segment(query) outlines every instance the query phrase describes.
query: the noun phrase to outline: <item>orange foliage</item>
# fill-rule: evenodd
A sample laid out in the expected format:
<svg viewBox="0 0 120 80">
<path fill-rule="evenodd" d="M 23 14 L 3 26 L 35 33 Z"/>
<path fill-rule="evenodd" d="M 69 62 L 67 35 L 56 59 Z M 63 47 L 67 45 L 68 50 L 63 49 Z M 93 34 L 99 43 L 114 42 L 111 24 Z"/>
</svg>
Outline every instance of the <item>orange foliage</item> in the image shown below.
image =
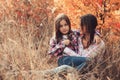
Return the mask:
<svg viewBox="0 0 120 80">
<path fill-rule="evenodd" d="M 16 22 L 17 23 L 24 26 L 28 26 L 26 25 L 29 24 L 32 22 L 33 23 L 34 21 L 34 24 L 39 25 L 45 16 L 46 17 L 47 17 L 51 14 L 50 7 L 54 6 L 53 5 L 53 1 L 51 0 L 0 0 L 0 8 L 1 6 L 0 11 L 0 19 L 8 18 L 9 19 L 14 19 Z M 1 15 L 1 13 L 3 14 L 5 15 Z M 2 16 L 4 17 L 1 17 Z"/>
<path fill-rule="evenodd" d="M 24 26 L 27 26 L 27 24 L 34 23 L 35 25 L 39 25 L 44 18 L 47 17 L 51 17 L 53 12 L 56 15 L 60 13 L 64 13 L 68 15 L 72 23 L 72 28 L 78 28 L 79 26 L 79 17 L 85 14 L 90 13 L 96 15 L 96 16 L 98 19 L 99 24 L 103 24 L 103 18 L 105 19 L 105 23 L 104 23 L 106 26 L 107 27 L 111 26 L 110 27 L 114 26 L 118 28 L 119 28 L 120 18 L 120 2 L 119 0 L 61 0 L 54 0 L 54 3 L 53 0 L 0 0 L 0 20 L 7 18 L 12 19 L 14 19 L 16 22 L 17 23 Z M 113 24 L 113 22 L 118 25 L 110 25 L 108 24 Z M 103 4 L 104 3 L 107 5 L 105 7 Z M 106 4 L 105 2 L 106 1 Z"/>
<path fill-rule="evenodd" d="M 119 4 L 120 6 L 120 1 L 116 0 L 109 0 L 111 1 L 107 0 L 66 0 L 60 1 L 62 0 L 54 0 L 55 2 L 55 6 L 57 10 L 56 9 L 56 14 L 60 14 L 58 13 L 62 12 L 68 15 L 72 23 L 72 28 L 78 28 L 79 26 L 79 17 L 85 14 L 90 13 L 96 15 L 96 16 L 98 19 L 99 24 L 103 24 L 104 23 L 104 24 L 106 27 L 110 27 L 115 26 L 114 29 L 115 27 L 120 28 L 119 25 L 120 27 L 119 22 L 120 24 L 120 10 L 119 6 L 120 8 Z M 103 22 L 103 18 L 104 18 L 104 22 Z M 114 22 L 115 24 L 112 23 Z M 113 24 L 111 25 L 108 24 Z"/>
<path fill-rule="evenodd" d="M 70 17 L 72 23 L 72 27 L 74 28 L 78 28 L 79 24 L 78 26 L 79 22 L 79 17 L 87 13 L 91 13 L 96 15 L 96 11 L 99 10 L 97 8 L 99 7 L 95 4 L 97 3 L 101 5 L 101 2 L 98 2 L 94 0 L 86 0 L 88 1 L 84 0 L 65 0 L 61 2 L 59 1 L 61 0 L 56 0 L 58 1 L 54 0 L 56 1 L 55 4 L 59 4 L 54 6 L 56 7 L 58 7 L 56 8 L 61 11 L 55 13 L 58 14 L 60 12 L 62 12 L 66 14 Z"/>
</svg>

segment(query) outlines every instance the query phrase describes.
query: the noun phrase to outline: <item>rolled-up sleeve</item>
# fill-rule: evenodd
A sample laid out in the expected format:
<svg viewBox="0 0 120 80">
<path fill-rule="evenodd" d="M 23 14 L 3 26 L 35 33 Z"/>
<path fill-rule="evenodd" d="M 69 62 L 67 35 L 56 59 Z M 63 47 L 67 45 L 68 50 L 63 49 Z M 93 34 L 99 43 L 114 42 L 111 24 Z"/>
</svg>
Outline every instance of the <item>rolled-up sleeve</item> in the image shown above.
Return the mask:
<svg viewBox="0 0 120 80">
<path fill-rule="evenodd" d="M 58 42 L 54 39 L 56 38 L 52 38 L 51 37 L 50 42 L 49 46 L 50 44 L 48 54 L 56 56 L 63 52 L 63 51 L 65 47 L 65 46 L 62 42 L 56 43 Z"/>
<path fill-rule="evenodd" d="M 99 54 L 101 54 L 105 52 L 105 43 L 101 40 L 102 41 L 98 44 L 94 45 L 94 48 L 88 51 L 88 54 L 86 56 L 90 58 L 93 58 Z"/>
</svg>

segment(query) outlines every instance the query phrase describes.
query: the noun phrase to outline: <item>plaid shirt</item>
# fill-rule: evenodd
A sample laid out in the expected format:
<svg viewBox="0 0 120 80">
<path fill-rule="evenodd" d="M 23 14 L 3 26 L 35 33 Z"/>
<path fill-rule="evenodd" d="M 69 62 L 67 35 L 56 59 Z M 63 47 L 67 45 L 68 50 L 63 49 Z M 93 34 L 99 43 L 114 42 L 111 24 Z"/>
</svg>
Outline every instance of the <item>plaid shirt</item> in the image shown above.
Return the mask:
<svg viewBox="0 0 120 80">
<path fill-rule="evenodd" d="M 99 54 L 106 52 L 105 51 L 105 44 L 103 40 L 101 38 L 99 43 L 96 43 L 95 39 L 94 41 L 88 48 L 84 49 L 83 46 L 82 41 L 82 37 L 79 37 L 78 42 L 79 40 L 79 50 L 78 54 L 82 57 L 87 57 L 91 59 L 98 55 Z"/>
<path fill-rule="evenodd" d="M 101 39 L 97 40 L 96 37 L 93 42 L 89 47 L 84 49 L 83 45 L 82 40 L 83 35 L 81 35 L 80 37 L 79 35 L 78 42 L 79 45 L 78 48 L 79 46 L 78 51 L 79 49 L 78 53 L 77 53 L 73 51 L 69 48 L 65 48 L 64 50 L 65 54 L 70 55 L 68 56 L 73 56 L 86 57 L 90 59 L 94 58 L 96 56 L 99 54 L 106 52 L 105 51 L 105 44 L 103 40 Z M 97 36 L 96 34 L 95 37 L 99 36 L 96 32 Z"/>
<path fill-rule="evenodd" d="M 48 54 L 56 56 L 58 56 L 58 58 L 62 56 L 63 56 L 63 52 L 65 47 L 66 47 L 62 42 L 62 39 L 58 44 L 57 41 L 55 38 L 56 37 L 52 37 L 50 40 L 50 47 L 48 53 Z M 73 35 L 71 37 L 71 41 L 70 42 L 71 44 L 67 46 L 69 48 L 76 52 L 77 54 L 78 52 L 78 38 L 80 34 L 79 31 L 73 31 L 73 32 L 69 34 Z"/>
</svg>

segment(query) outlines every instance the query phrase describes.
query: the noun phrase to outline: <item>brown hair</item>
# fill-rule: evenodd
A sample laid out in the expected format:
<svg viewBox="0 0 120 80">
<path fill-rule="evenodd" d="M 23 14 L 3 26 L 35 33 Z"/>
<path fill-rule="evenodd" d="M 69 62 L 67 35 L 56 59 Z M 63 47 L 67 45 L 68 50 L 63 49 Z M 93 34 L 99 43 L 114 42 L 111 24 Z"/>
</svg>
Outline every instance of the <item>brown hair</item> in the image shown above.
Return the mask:
<svg viewBox="0 0 120 80">
<path fill-rule="evenodd" d="M 90 35 L 90 42 L 89 40 L 90 44 L 93 42 L 96 26 L 98 25 L 97 20 L 97 19 L 94 15 L 90 14 L 87 14 L 81 17 L 81 25 L 80 23 L 82 30 L 84 26 L 85 28 L 86 26 L 87 31 Z"/>
<path fill-rule="evenodd" d="M 61 28 L 60 21 L 65 20 L 67 23 L 69 27 L 69 31 L 67 35 L 68 35 L 72 32 L 71 29 L 71 25 L 70 20 L 67 15 L 66 15 L 62 13 L 63 14 L 60 14 L 56 17 L 55 22 L 55 35 L 57 42 L 57 43 L 62 39 L 62 35 L 63 35 L 60 31 L 60 26 Z"/>
</svg>

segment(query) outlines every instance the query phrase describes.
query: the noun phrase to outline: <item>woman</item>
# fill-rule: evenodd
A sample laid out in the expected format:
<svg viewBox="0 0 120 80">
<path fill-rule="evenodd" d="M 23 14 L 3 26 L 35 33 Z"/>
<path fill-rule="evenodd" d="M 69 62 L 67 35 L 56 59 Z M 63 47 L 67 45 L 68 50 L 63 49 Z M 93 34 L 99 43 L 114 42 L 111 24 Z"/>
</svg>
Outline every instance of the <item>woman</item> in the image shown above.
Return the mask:
<svg viewBox="0 0 120 80">
<path fill-rule="evenodd" d="M 99 37 L 100 36 L 96 34 L 96 31 L 95 31 L 98 24 L 97 22 L 97 18 L 93 15 L 92 14 L 88 14 L 81 17 L 81 25 L 80 23 L 81 27 L 80 26 L 83 35 L 81 37 L 80 35 L 79 42 L 79 55 L 83 56 L 81 57 L 86 57 L 90 59 L 91 59 L 97 56 L 97 55 L 105 52 L 105 44 L 103 40 Z M 97 36 L 99 40 L 96 42 L 95 36 L 96 38 Z M 98 42 L 99 41 L 99 44 Z"/>
<path fill-rule="evenodd" d="M 78 53 L 78 47 L 79 49 L 78 44 L 78 37 L 79 33 L 75 32 L 74 33 L 71 29 L 71 24 L 69 19 L 67 15 L 63 14 L 60 14 L 56 17 L 55 22 L 55 34 L 50 40 L 50 46 L 49 53 L 51 56 L 52 57 L 57 56 L 58 58 L 58 66 L 65 65 L 74 66 L 72 67 L 77 67 L 83 63 L 86 62 L 86 58 L 82 57 L 84 58 L 80 57 L 82 58 L 79 57 L 73 56 L 68 56 L 71 54 L 73 53 L 71 52 L 75 53 L 76 56 Z M 67 53 L 69 54 L 65 54 L 64 51 L 64 50 L 68 49 L 67 48 L 71 50 L 71 51 Z"/>
</svg>

